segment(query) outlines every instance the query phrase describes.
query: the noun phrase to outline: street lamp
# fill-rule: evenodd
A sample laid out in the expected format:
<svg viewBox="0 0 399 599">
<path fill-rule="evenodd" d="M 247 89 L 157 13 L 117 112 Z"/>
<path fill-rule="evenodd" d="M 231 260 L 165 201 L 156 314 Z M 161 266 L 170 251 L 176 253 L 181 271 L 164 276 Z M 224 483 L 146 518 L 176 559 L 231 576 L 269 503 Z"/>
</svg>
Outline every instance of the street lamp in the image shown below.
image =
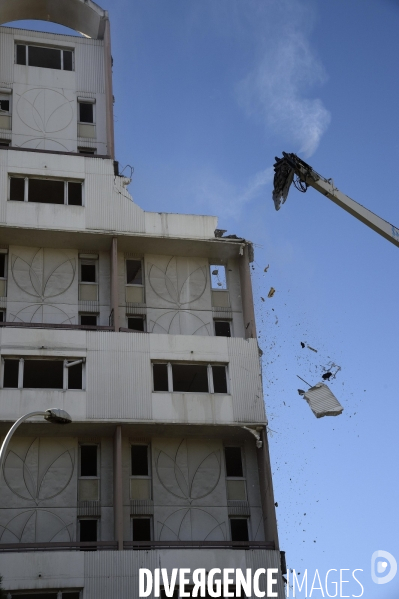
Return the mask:
<svg viewBox="0 0 399 599">
<path fill-rule="evenodd" d="M 7 448 L 13 434 L 22 422 L 34 416 L 43 416 L 48 422 L 56 424 L 68 424 L 72 422 L 72 418 L 66 411 L 56 408 L 45 410 L 28 413 L 17 420 L 10 429 L 5 438 L 0 450 L 0 478 L 2 470 L 3 463 Z"/>
</svg>

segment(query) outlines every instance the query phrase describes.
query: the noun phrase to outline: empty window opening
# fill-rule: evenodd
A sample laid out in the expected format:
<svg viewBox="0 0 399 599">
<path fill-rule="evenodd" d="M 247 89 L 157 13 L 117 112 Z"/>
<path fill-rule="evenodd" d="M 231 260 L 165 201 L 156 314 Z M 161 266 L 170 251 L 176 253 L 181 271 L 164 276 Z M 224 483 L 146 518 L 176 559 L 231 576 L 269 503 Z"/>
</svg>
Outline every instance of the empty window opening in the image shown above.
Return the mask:
<svg viewBox="0 0 399 599">
<path fill-rule="evenodd" d="M 225 453 L 226 475 L 228 477 L 243 477 L 243 470 L 241 448 L 239 447 L 225 447 Z"/>
<path fill-rule="evenodd" d="M 212 365 L 213 385 L 214 389 L 214 393 L 228 393 L 227 386 L 226 367 L 224 366 Z"/>
<path fill-rule="evenodd" d="M 126 260 L 126 283 L 129 285 L 143 285 L 142 268 L 142 264 L 141 260 Z"/>
<path fill-rule="evenodd" d="M 226 269 L 224 265 L 210 265 L 211 283 L 212 289 L 216 289 L 227 290 Z"/>
<path fill-rule="evenodd" d="M 208 378 L 207 365 L 189 364 L 172 364 L 173 391 L 178 392 L 202 392 L 209 393 Z"/>
<path fill-rule="evenodd" d="M 96 153 L 96 149 L 92 148 L 85 148 L 79 147 L 78 149 L 78 153 L 86 155 L 95 155 Z"/>
<path fill-rule="evenodd" d="M 132 518 L 133 534 L 133 541 L 151 541 L 151 518 Z"/>
<path fill-rule="evenodd" d="M 28 202 L 59 204 L 64 204 L 65 190 L 64 181 L 59 181 L 48 179 L 29 179 Z"/>
<path fill-rule="evenodd" d="M 148 476 L 149 474 L 148 445 L 131 445 L 131 476 Z"/>
<path fill-rule="evenodd" d="M 142 317 L 129 317 L 128 320 L 128 328 L 132 330 L 140 331 L 144 331 L 144 318 Z"/>
<path fill-rule="evenodd" d="M 68 182 L 68 205 L 71 205 L 82 206 L 82 183 L 78 182 Z"/>
<path fill-rule="evenodd" d="M 19 363 L 19 359 L 4 359 L 4 371 L 3 388 L 18 388 L 18 381 Z"/>
<path fill-rule="evenodd" d="M 89 314 L 81 314 L 80 317 L 80 324 L 86 326 L 97 326 L 97 315 Z"/>
<path fill-rule="evenodd" d="M 168 378 L 168 366 L 166 363 L 162 364 L 154 363 L 153 366 L 154 391 L 169 391 Z"/>
<path fill-rule="evenodd" d="M 80 536 L 79 538 L 80 542 L 97 542 L 97 537 L 98 521 L 95 519 L 90 519 L 86 520 L 80 519 Z"/>
<path fill-rule="evenodd" d="M 94 123 L 94 107 L 93 103 L 91 103 L 79 102 L 79 122 L 84 123 Z"/>
<path fill-rule="evenodd" d="M 0 99 L 0 112 L 6 112 L 8 113 L 10 109 L 10 101 L 8 100 Z"/>
<path fill-rule="evenodd" d="M 98 469 L 97 467 L 98 461 L 98 445 L 80 445 L 80 477 L 97 477 L 97 473 Z"/>
<path fill-rule="evenodd" d="M 0 139 L 0 147 L 9 147 L 11 143 L 11 141 L 9 140 L 4 139 Z"/>
<path fill-rule="evenodd" d="M 70 50 L 63 50 L 55 48 L 51 48 L 38 46 L 32 46 L 17 44 L 16 49 L 16 60 L 17 64 L 24 65 L 60 70 L 73 71 L 73 52 Z"/>
<path fill-rule="evenodd" d="M 23 372 L 23 388 L 38 388 L 63 389 L 63 361 L 59 360 L 25 360 Z"/>
<path fill-rule="evenodd" d="M 77 364 L 67 368 L 68 378 L 68 389 L 73 390 L 81 390 L 83 387 L 83 363 L 81 362 Z"/>
<path fill-rule="evenodd" d="M 5 313 L 4 311 L 0 311 L 0 322 L 5 322 Z"/>
<path fill-rule="evenodd" d="M 25 197 L 25 178 L 10 177 L 10 200 L 15 201 L 24 201 Z"/>
<path fill-rule="evenodd" d="M 230 321 L 225 321 L 215 320 L 214 323 L 215 331 L 215 335 L 218 336 L 227 337 L 231 337 L 231 326 Z"/>
<path fill-rule="evenodd" d="M 96 282 L 96 265 L 93 263 L 90 264 L 86 263 L 81 263 L 81 282 L 85 282 L 94 283 Z"/>
<path fill-rule="evenodd" d="M 6 255 L 4 254 L 0 254 L 0 278 L 5 278 L 6 276 Z"/>
<path fill-rule="evenodd" d="M 244 518 L 230 518 L 231 538 L 232 541 L 249 541 L 248 526 L 248 519 Z"/>
</svg>

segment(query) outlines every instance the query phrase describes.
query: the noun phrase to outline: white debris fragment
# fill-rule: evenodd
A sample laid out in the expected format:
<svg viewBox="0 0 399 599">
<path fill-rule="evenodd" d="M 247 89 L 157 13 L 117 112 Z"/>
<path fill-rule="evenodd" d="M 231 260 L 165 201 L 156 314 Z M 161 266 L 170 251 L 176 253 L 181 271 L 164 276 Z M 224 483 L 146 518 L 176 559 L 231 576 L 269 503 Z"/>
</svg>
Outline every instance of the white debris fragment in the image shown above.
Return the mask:
<svg viewBox="0 0 399 599">
<path fill-rule="evenodd" d="M 320 382 L 308 390 L 304 395 L 304 397 L 317 418 L 320 418 L 326 416 L 336 416 L 342 414 L 343 408 L 331 391 L 324 383 Z"/>
</svg>

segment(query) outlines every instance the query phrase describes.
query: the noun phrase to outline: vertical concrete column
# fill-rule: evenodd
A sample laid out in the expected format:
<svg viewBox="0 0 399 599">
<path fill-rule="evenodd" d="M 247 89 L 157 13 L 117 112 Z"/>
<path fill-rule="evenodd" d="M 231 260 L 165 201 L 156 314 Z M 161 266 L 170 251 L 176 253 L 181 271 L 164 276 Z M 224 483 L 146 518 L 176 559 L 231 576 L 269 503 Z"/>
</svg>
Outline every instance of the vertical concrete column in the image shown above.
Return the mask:
<svg viewBox="0 0 399 599">
<path fill-rule="evenodd" d="M 120 425 L 116 427 L 114 438 L 114 490 L 113 494 L 114 510 L 114 535 L 115 539 L 118 543 L 118 550 L 123 550 L 123 500 L 122 477 L 122 431 Z"/>
<path fill-rule="evenodd" d="M 239 258 L 240 283 L 244 323 L 245 329 L 245 338 L 257 338 L 256 329 L 254 307 L 249 261 L 248 245 L 246 243 L 243 249 L 243 253 Z"/>
<path fill-rule="evenodd" d="M 110 279 L 111 287 L 111 310 L 113 310 L 113 315 L 114 329 L 117 333 L 119 330 L 119 308 L 118 285 L 118 266 L 117 243 L 117 238 L 113 238 L 111 248 L 111 275 Z"/>
<path fill-rule="evenodd" d="M 106 127 L 107 135 L 108 153 L 113 160 L 115 159 L 114 134 L 113 100 L 112 69 L 111 41 L 110 26 L 110 22 L 108 17 L 105 22 L 104 39 L 104 52 L 105 54 L 104 59 L 105 73 L 106 95 Z"/>
<path fill-rule="evenodd" d="M 260 487 L 265 537 L 265 541 L 274 541 L 276 550 L 279 550 L 279 544 L 273 487 L 268 441 L 266 432 L 264 428 L 261 434 L 262 448 L 257 449 L 258 468 L 259 474 Z"/>
</svg>

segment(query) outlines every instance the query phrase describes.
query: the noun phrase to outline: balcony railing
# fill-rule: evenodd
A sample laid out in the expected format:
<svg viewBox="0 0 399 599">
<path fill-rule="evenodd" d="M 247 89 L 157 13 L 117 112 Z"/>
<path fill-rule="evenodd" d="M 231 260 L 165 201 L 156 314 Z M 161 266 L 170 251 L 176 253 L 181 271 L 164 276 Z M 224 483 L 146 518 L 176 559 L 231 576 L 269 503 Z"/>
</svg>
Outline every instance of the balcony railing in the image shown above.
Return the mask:
<svg viewBox="0 0 399 599">
<path fill-rule="evenodd" d="M 255 549 L 274 550 L 275 546 L 274 542 L 256 541 L 169 541 L 131 541 L 122 543 L 124 550 L 172 549 L 242 549 L 251 550 Z M 115 541 L 98 541 L 96 542 L 76 542 L 22 543 L 0 544 L 0 552 L 17 552 L 40 551 L 64 551 L 69 550 L 76 551 L 118 550 L 118 543 Z"/>
</svg>

